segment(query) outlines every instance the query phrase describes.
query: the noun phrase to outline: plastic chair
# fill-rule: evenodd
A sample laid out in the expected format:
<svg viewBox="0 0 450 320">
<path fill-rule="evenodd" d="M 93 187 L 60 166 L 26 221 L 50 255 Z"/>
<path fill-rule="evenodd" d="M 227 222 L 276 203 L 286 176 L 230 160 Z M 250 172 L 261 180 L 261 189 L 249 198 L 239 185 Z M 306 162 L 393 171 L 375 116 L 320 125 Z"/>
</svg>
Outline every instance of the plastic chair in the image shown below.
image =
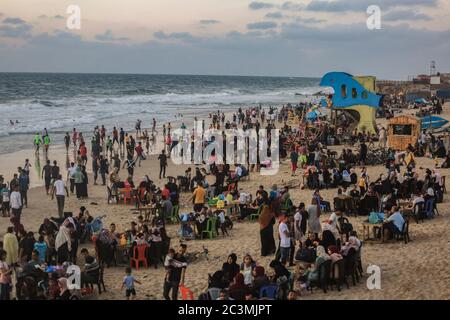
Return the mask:
<svg viewBox="0 0 450 320">
<path fill-rule="evenodd" d="M 133 254 L 131 258 L 130 256 L 130 267 L 133 267 L 133 264 L 135 264 L 135 268 L 139 271 L 139 266 L 141 261 L 147 269 L 148 265 L 147 262 L 146 251 L 148 247 L 149 246 L 144 244 L 142 245 L 138 245 L 134 247 Z"/>
<path fill-rule="evenodd" d="M 202 231 L 202 232 L 201 236 L 203 240 L 203 235 L 206 233 L 211 240 L 213 237 L 213 226 L 212 224 L 213 222 L 210 217 L 207 221 L 206 229 Z"/>
<path fill-rule="evenodd" d="M 131 204 L 132 197 L 131 192 L 132 194 L 132 190 L 131 188 L 127 188 L 125 189 L 124 190 L 122 194 L 123 196 L 123 203 L 126 204 L 127 202 L 127 200 L 129 200 Z"/>
<path fill-rule="evenodd" d="M 202 240 L 203 238 L 203 234 L 205 233 L 208 235 L 209 239 L 212 239 L 217 236 L 217 224 L 218 218 L 216 217 L 210 217 L 209 219 L 208 217 L 206 229 L 202 231 Z"/>
<path fill-rule="evenodd" d="M 289 213 L 289 211 L 290 211 L 292 207 L 292 203 L 291 199 L 287 199 L 283 205 L 280 210 L 282 211 L 280 212 L 284 212 Z"/>
<path fill-rule="evenodd" d="M 171 222 L 175 224 L 176 223 L 180 220 L 179 215 L 179 207 L 178 205 L 174 205 L 172 210 L 171 217 Z"/>
<path fill-rule="evenodd" d="M 207 292 L 211 300 L 217 300 L 219 297 L 220 293 L 222 289 L 218 288 L 209 288 Z"/>
<path fill-rule="evenodd" d="M 265 297 L 271 299 L 276 299 L 277 294 L 278 290 L 278 286 L 274 285 L 267 285 L 269 286 L 265 286 L 261 287 L 259 295 L 259 298 L 263 298 Z"/>
<path fill-rule="evenodd" d="M 194 296 L 193 291 L 183 285 L 180 285 L 179 287 L 182 299 L 183 300 L 194 300 Z"/>
<path fill-rule="evenodd" d="M 262 209 L 262 206 L 260 206 L 257 211 L 257 213 L 253 214 L 250 215 L 250 220 L 259 219 L 260 214 Z"/>
<path fill-rule="evenodd" d="M 213 237 L 219 236 L 218 235 L 219 220 L 218 217 L 214 216 L 212 217 L 210 217 L 210 218 L 212 222 L 212 231 Z"/>
</svg>

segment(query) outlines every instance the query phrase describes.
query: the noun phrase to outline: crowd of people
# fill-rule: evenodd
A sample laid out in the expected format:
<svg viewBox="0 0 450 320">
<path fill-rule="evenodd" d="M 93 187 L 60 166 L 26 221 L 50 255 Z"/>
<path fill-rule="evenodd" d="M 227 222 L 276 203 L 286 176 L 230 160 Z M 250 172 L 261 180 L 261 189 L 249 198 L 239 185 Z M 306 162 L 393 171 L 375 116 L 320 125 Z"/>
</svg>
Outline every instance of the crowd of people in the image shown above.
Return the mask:
<svg viewBox="0 0 450 320">
<path fill-rule="evenodd" d="M 449 167 L 450 159 L 442 137 L 424 131 L 415 145 L 404 151 L 387 149 L 385 160 L 386 174 L 370 178 L 367 168 L 367 154 L 377 141 L 380 148 L 386 149 L 386 130 L 381 127 L 379 136 L 355 131 L 350 140 L 359 143 L 356 151 L 345 147 L 340 155 L 329 148 L 331 140 L 339 144 L 339 128 L 317 123 L 316 129 L 310 130 L 300 116 L 309 105 L 302 105 L 265 110 L 261 106 L 239 111 L 228 117 L 221 111 L 210 114 L 210 128 L 218 129 L 256 129 L 258 145 L 260 131 L 280 127 L 280 156 L 291 163 L 291 175 L 312 193 L 309 202 L 294 204 L 289 184 L 279 187 L 275 184 L 268 189 L 261 185 L 254 195 L 242 187 L 249 175 L 272 165 L 258 158 L 257 164 L 216 163 L 214 156 L 203 164 L 187 168 L 183 176 L 166 176 L 171 152 L 178 142 L 172 140 L 170 123 L 163 125 L 162 132 L 164 148 L 155 160 L 159 162 L 159 181 L 152 181 L 147 174 L 139 182 L 134 169 L 145 161 L 154 147 L 157 134 L 155 118 L 150 131 L 142 128 L 142 120 L 136 121 L 135 134 L 114 127 L 110 136 L 104 126 L 94 128 L 89 150 L 83 134 L 75 129 L 63 137 L 68 155 L 73 148 L 74 158 L 67 169 L 67 177 L 63 177 L 57 162 L 48 160 L 40 173 L 47 195 L 56 201 L 55 211 L 59 216 L 46 218 L 37 232 L 26 231 L 21 220 L 22 209 L 28 206 L 29 172 L 31 167 L 28 158 L 9 183 L 0 176 L 0 188 L 2 215 L 10 218 L 11 225 L 4 236 L 0 248 L 0 268 L 1 300 L 10 299 L 13 271 L 16 278 L 16 297 L 32 299 L 73 299 L 68 279 L 71 266 L 78 265 L 82 268 L 81 285 L 84 293 L 89 292 L 90 285 L 101 283 L 104 268 L 128 264 L 134 259 L 143 258 L 144 266 L 165 267 L 163 294 L 164 299 L 178 299 L 179 291 L 187 290 L 185 280 L 188 263 L 185 244 L 174 250 L 166 230 L 167 223 L 179 223 L 179 235 L 184 239 L 199 239 L 211 232 L 226 238 L 236 222 L 258 219 L 262 257 L 273 257 L 269 272 L 247 253 L 239 266 L 237 254 L 230 254 L 222 269 L 209 276 L 208 287 L 199 299 L 248 299 L 270 298 L 294 300 L 321 281 L 323 264 L 338 265 L 341 259 L 351 278 L 361 267 L 361 253 L 362 243 L 348 218 L 353 215 L 367 216 L 369 221 L 380 217 L 384 227 L 375 237 L 393 238 L 404 233 L 404 226 L 411 216 L 419 218 L 432 218 L 445 192 L 445 182 L 437 167 L 428 169 L 421 178 L 416 166 L 416 158 L 425 155 L 444 159 L 441 167 Z M 137 207 L 154 207 L 156 214 L 148 220 L 141 215 L 120 233 L 114 222 L 107 228 L 102 225 L 102 217 L 93 217 L 83 205 L 76 215 L 65 211 L 66 198 L 88 199 L 89 175 L 87 169 L 89 159 L 92 171 L 91 185 L 97 185 L 100 176 L 101 185 L 109 190 L 110 198 L 118 202 L 123 188 L 130 191 Z M 132 275 L 131 268 L 127 267 L 122 283 L 126 299 L 136 297 L 135 285 L 143 282 Z M 48 155 L 49 136 L 47 130 L 35 138 L 36 152 L 43 140 Z M 336 187 L 334 199 L 324 199 L 320 190 Z M 189 204 L 179 201 L 183 192 L 190 192 Z M 335 279 L 335 268 L 329 267 L 329 279 Z M 203 142 L 204 149 L 215 141 L 211 139 Z M 126 169 L 125 180 L 120 177 L 121 169 Z M 298 128 L 289 123 L 299 118 Z M 300 263 L 300 269 L 291 270 L 295 263 Z M 431 214 L 425 204 L 431 201 Z M 407 200 L 408 204 L 402 207 L 399 202 Z M 93 240 L 93 248 L 85 248 Z M 180 129 L 188 129 L 183 122 Z M 203 131 L 207 124 L 202 121 Z M 271 142 L 269 134 L 268 151 Z"/>
</svg>

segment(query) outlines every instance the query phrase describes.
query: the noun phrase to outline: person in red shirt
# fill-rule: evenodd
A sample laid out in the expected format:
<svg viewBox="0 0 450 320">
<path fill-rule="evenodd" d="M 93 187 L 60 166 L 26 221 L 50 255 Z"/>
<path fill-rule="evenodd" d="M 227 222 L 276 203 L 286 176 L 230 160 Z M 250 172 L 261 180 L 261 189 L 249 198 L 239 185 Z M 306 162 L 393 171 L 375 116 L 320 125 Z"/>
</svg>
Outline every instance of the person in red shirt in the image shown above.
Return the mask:
<svg viewBox="0 0 450 320">
<path fill-rule="evenodd" d="M 113 147 L 114 145 L 114 144 L 116 141 L 119 146 L 119 142 L 118 135 L 119 137 L 118 131 L 116 127 L 114 127 L 113 130 Z"/>
<path fill-rule="evenodd" d="M 167 184 L 166 183 L 162 191 L 161 196 L 167 198 L 165 199 L 169 199 L 170 193 L 170 191 Z"/>
<path fill-rule="evenodd" d="M 142 147 L 142 144 L 143 143 L 139 142 L 135 149 L 137 156 L 136 161 L 138 161 L 138 165 L 140 168 L 141 164 L 141 160 L 145 160 L 146 158 L 145 159 L 144 151 Z"/>
<path fill-rule="evenodd" d="M 85 166 L 87 163 L 87 149 L 85 143 L 82 143 L 80 146 L 79 150 L 80 154 L 81 160 Z"/>
</svg>

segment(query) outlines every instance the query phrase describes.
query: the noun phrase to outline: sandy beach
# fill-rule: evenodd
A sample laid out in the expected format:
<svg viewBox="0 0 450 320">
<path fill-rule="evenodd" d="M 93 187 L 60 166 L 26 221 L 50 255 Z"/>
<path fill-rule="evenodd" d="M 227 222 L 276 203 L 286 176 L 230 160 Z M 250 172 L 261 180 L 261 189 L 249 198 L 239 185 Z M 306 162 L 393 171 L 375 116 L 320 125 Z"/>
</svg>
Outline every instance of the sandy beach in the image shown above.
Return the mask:
<svg viewBox="0 0 450 320">
<path fill-rule="evenodd" d="M 444 195 L 444 203 L 438 205 L 440 215 L 434 219 L 419 223 L 411 222 L 409 232 L 412 241 L 405 245 L 402 241 L 380 244 L 365 242 L 362 253 L 363 269 L 372 264 L 381 267 L 381 290 L 369 290 L 366 286 L 366 277 L 357 285 L 341 291 L 330 291 L 326 294 L 317 290 L 298 299 L 340 299 L 344 300 L 359 299 L 450 299 L 448 266 L 445 258 L 450 254 L 450 240 L 446 235 L 450 222 L 448 195 Z M 229 254 L 233 252 L 238 255 L 238 263 L 242 262 L 243 254 L 250 253 L 256 261 L 267 269 L 272 257 L 260 257 L 260 248 L 259 226 L 257 222 L 246 221 L 241 223 L 236 222 L 228 237 L 219 236 L 212 240 L 193 240 L 187 242 L 189 253 L 198 253 L 198 258 L 188 266 L 186 274 L 186 286 L 193 290 L 196 297 L 207 287 L 207 274 L 219 270 Z M 27 230 L 36 232 L 43 219 L 49 216 L 57 216 L 57 208 L 56 201 L 45 195 L 45 190 L 39 177 L 35 172 L 38 167 L 33 149 L 0 156 L 1 172 L 8 181 L 12 172 L 28 158 L 33 166 L 31 180 L 33 186 L 28 193 L 29 204 L 22 214 L 22 222 Z M 105 215 L 104 227 L 116 222 L 118 231 L 125 231 L 129 226 L 131 221 L 136 221 L 138 215 L 134 213 L 133 206 L 120 204 L 107 204 L 107 195 L 105 187 L 95 186 L 89 183 L 89 200 L 77 200 L 75 196 L 66 199 L 65 211 L 73 211 L 76 215 L 80 206 L 86 206 L 93 216 Z M 132 273 L 144 284 L 137 285 L 138 299 L 162 299 L 164 269 L 160 266 L 157 270 L 142 268 Z M 247 192 L 254 194 L 260 184 L 268 188 L 274 184 L 281 185 L 293 179 L 290 175 L 290 162 L 286 161 L 282 163 L 278 174 L 274 176 L 261 176 L 254 172 L 248 181 L 241 182 L 239 187 Z M 100 294 L 99 299 L 123 299 L 124 295 L 120 289 L 124 268 L 112 267 L 105 270 L 106 293 Z M 152 155 L 135 169 L 135 181 L 147 174 L 161 188 L 165 180 L 158 180 L 159 167 L 156 155 Z M 312 190 L 296 188 L 289 191 L 295 204 L 310 201 Z M 67 157 L 62 147 L 52 147 L 49 159 L 58 161 L 63 169 L 67 161 Z M 417 170 L 422 177 L 425 169 L 434 167 L 434 159 L 424 158 L 417 158 Z M 171 246 L 177 246 L 179 239 L 177 233 L 178 225 L 167 225 L 168 234 L 171 238 Z M 168 174 L 173 176 L 182 175 L 187 166 L 183 165 L 175 166 L 169 160 Z M 182 193 L 180 198 L 181 212 L 188 212 L 192 209 L 189 200 L 190 194 Z M 368 175 L 374 178 L 385 172 L 384 165 L 368 167 Z M 358 233 L 362 232 L 361 222 L 367 217 L 348 217 Z M 327 201 L 331 201 L 337 189 L 322 189 L 321 194 Z M 0 237 L 10 224 L 8 218 L 0 218 Z M 444 106 L 443 118 L 450 119 L 450 104 Z M 209 249 L 209 260 L 202 256 L 203 246 Z M 450 169 L 438 169 L 443 176 L 450 176 Z M 83 244 L 79 249 L 86 247 L 93 252 L 93 244 Z M 340 145 L 330 149 L 341 150 Z M 44 163 L 41 153 L 40 166 Z M 122 177 L 125 170 L 121 169 Z M 70 162 L 73 155 L 69 155 Z"/>
</svg>

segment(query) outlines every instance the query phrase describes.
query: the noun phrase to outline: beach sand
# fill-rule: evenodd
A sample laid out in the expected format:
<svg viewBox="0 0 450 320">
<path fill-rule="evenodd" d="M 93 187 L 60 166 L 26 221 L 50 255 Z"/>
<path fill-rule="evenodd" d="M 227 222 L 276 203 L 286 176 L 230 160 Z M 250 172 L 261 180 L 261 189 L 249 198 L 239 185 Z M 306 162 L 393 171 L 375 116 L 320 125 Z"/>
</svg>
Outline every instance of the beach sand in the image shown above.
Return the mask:
<svg viewBox="0 0 450 320">
<path fill-rule="evenodd" d="M 440 215 L 434 219 L 419 223 L 411 222 L 409 231 L 412 242 L 405 244 L 401 241 L 383 244 L 365 243 L 362 252 L 363 269 L 372 264 L 381 267 L 381 289 L 369 290 L 366 285 L 367 274 L 356 287 L 351 285 L 349 290 L 345 288 L 340 292 L 330 291 L 326 294 L 319 290 L 298 299 L 450 299 L 450 276 L 446 259 L 450 254 L 450 239 L 447 234 L 450 227 L 449 196 L 444 194 L 444 203 L 438 205 Z M 198 253 L 199 257 L 187 268 L 185 285 L 192 289 L 196 298 L 207 286 L 208 274 L 219 270 L 229 253 L 236 252 L 240 264 L 244 254 L 250 253 L 257 263 L 269 270 L 268 266 L 273 257 L 260 257 L 259 223 L 246 221 L 241 223 L 236 222 L 228 237 L 219 236 L 212 240 L 195 240 L 187 242 L 189 253 Z M 130 222 L 137 220 L 137 215 L 133 213 L 133 206 L 120 204 L 107 205 L 107 193 L 105 187 L 92 185 L 91 177 L 89 188 L 89 200 L 78 200 L 74 197 L 67 198 L 65 211 L 73 211 L 76 215 L 80 206 L 86 206 L 93 216 L 107 215 L 103 221 L 106 228 L 112 222 L 116 223 L 119 232 L 129 228 Z M 57 215 L 57 203 L 46 196 L 42 181 L 36 176 L 31 176 L 32 182 L 36 187 L 29 190 L 29 207 L 23 210 L 22 221 L 26 229 L 36 232 L 45 217 Z M 164 272 L 162 266 L 157 269 L 145 269 L 133 270 L 134 276 L 144 284 L 137 286 L 137 299 L 162 299 Z M 288 161 L 283 161 L 278 174 L 274 176 L 261 176 L 254 172 L 248 181 L 241 182 L 239 187 L 254 194 L 259 185 L 264 185 L 266 189 L 275 183 L 279 186 L 293 179 L 290 175 L 290 165 Z M 104 277 L 107 291 L 99 296 L 99 299 L 124 299 L 124 292 L 120 291 L 121 281 L 124 275 L 124 267 L 112 267 L 105 270 Z M 12 177 L 7 174 L 23 163 L 28 156 L 33 166 L 34 158 L 34 151 L 21 151 L 13 154 L 0 156 L 1 172 L 8 182 Z M 158 179 L 159 165 L 154 154 L 135 169 L 135 182 L 146 174 L 160 186 L 166 181 Z M 301 201 L 308 203 L 313 190 L 290 189 L 291 197 L 296 205 Z M 168 225 L 168 234 L 172 239 L 171 246 L 176 248 L 179 242 L 177 234 L 178 225 Z M 176 166 L 170 163 L 166 175 L 182 175 L 187 165 Z M 56 158 L 61 165 L 66 161 L 64 149 L 51 150 L 50 159 Z M 180 198 L 181 212 L 190 211 L 191 205 L 188 199 L 190 194 L 182 193 Z M 385 172 L 384 166 L 368 167 L 368 174 L 373 179 Z M 430 168 L 434 167 L 434 160 L 426 158 L 417 158 L 417 167 Z M 349 217 L 356 230 L 361 234 L 361 223 L 366 217 Z M 331 201 L 337 189 L 325 189 L 320 191 L 325 200 Z M 8 218 L 0 218 L 0 237 L 10 224 Z M 450 105 L 445 105 L 443 117 L 450 119 Z M 202 256 L 203 246 L 209 249 L 209 261 Z M 439 169 L 442 175 L 450 176 L 450 169 Z M 93 253 L 93 244 L 83 244 L 79 249 L 86 247 Z M 121 169 L 121 177 L 125 179 L 125 170 Z M 425 170 L 418 169 L 421 178 Z M 337 145 L 336 150 L 343 149 Z M 45 165 L 41 158 L 41 166 Z M 94 201 L 98 205 L 91 205 Z"/>
</svg>

